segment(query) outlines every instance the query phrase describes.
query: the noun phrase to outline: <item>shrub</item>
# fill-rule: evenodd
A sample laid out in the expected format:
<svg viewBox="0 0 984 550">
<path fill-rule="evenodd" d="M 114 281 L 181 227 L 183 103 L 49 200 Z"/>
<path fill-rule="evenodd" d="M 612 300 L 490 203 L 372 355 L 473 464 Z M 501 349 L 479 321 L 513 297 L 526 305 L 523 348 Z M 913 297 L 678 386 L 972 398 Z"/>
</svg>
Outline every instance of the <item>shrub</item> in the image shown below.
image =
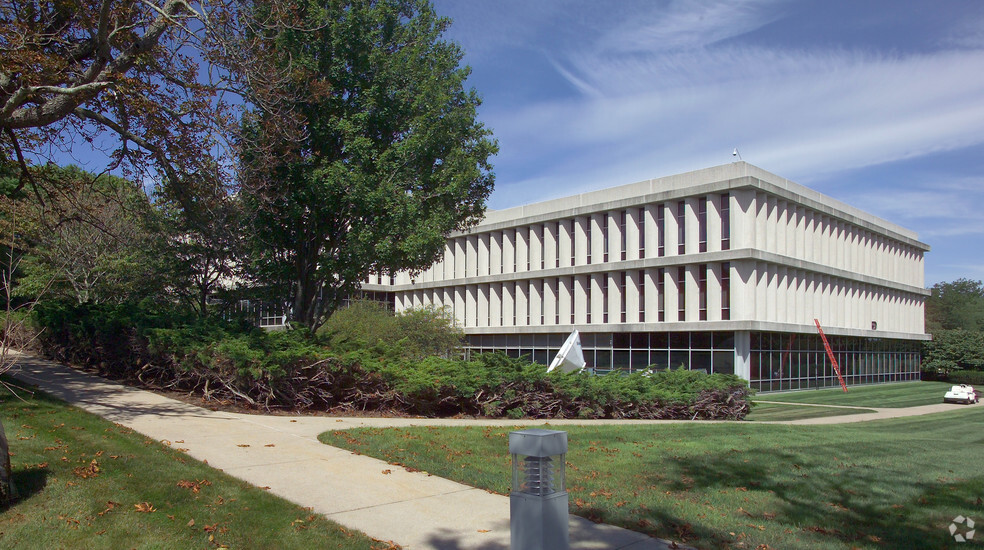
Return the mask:
<svg viewBox="0 0 984 550">
<path fill-rule="evenodd" d="M 933 333 L 933 340 L 923 343 L 923 357 L 922 370 L 942 376 L 947 376 L 951 371 L 966 370 L 979 371 L 984 370 L 984 331 L 954 330 L 939 330 Z"/>
<path fill-rule="evenodd" d="M 39 321 L 45 327 L 44 348 L 50 356 L 91 367 L 106 375 L 149 386 L 195 392 L 207 400 L 227 401 L 250 407 L 300 410 L 367 411 L 432 416 L 464 415 L 519 418 L 673 418 L 742 419 L 749 411 L 746 382 L 732 375 L 706 374 L 687 370 L 626 375 L 615 372 L 604 376 L 546 371 L 543 366 L 499 353 L 480 355 L 469 361 L 431 355 L 422 357 L 406 352 L 407 338 L 387 342 L 381 338 L 372 346 L 356 347 L 350 339 L 330 350 L 303 331 L 268 332 L 239 323 L 199 319 L 176 312 L 159 311 L 145 305 L 111 306 L 80 306 L 64 304 L 47 307 L 37 313 Z M 351 326 L 365 326 L 365 317 L 354 316 Z"/>
<path fill-rule="evenodd" d="M 984 372 L 980 371 L 953 371 L 947 376 L 946 381 L 955 384 L 967 384 L 975 386 L 977 389 L 984 390 Z"/>
<path fill-rule="evenodd" d="M 430 306 L 409 309 L 395 315 L 382 304 L 367 300 L 357 300 L 333 313 L 319 334 L 332 348 L 342 352 L 347 352 L 380 346 L 399 349 L 402 355 L 409 358 L 420 359 L 429 356 L 453 357 L 463 344 L 463 333 L 456 327 L 454 319 L 447 310 Z"/>
</svg>

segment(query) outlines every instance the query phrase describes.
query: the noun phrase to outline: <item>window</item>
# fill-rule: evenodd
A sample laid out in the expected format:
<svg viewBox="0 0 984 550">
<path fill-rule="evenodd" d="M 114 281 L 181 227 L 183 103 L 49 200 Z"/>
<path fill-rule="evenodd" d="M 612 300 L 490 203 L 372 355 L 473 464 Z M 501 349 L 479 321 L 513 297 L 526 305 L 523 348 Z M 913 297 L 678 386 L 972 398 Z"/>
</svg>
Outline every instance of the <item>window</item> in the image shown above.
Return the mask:
<svg viewBox="0 0 984 550">
<path fill-rule="evenodd" d="M 722 320 L 730 320 L 730 262 L 723 262 L 721 268 L 721 302 L 722 306 L 721 315 Z"/>
<path fill-rule="evenodd" d="M 730 194 L 725 194 L 721 195 L 720 209 L 721 207 L 721 250 L 730 250 L 730 235 L 731 231 L 730 224 Z"/>
<path fill-rule="evenodd" d="M 707 319 L 707 271 L 708 267 L 707 264 L 699 264 L 698 269 L 699 313 L 699 320 L 706 321 Z"/>
<path fill-rule="evenodd" d="M 637 283 L 639 300 L 638 298 L 639 322 L 645 322 L 646 300 L 645 270 L 640 270 L 638 273 L 638 278 Z"/>
<path fill-rule="evenodd" d="M 677 212 L 678 254 L 682 255 L 685 254 L 685 246 L 686 228 L 685 224 L 686 218 L 686 205 L 684 200 L 677 203 Z"/>
<path fill-rule="evenodd" d="M 590 324 L 592 321 L 592 283 L 590 275 L 586 277 L 585 292 L 585 301 L 586 319 L 586 323 Z"/>
<path fill-rule="evenodd" d="M 576 219 L 571 219 L 570 222 L 569 236 L 570 246 L 570 264 L 571 266 L 575 265 L 576 251 L 575 241 L 576 229 Z"/>
<path fill-rule="evenodd" d="M 645 215 L 646 211 L 645 208 L 639 208 L 638 213 L 637 224 L 638 228 L 639 254 L 639 258 L 646 258 L 645 239 Z"/>
<path fill-rule="evenodd" d="M 626 231 L 628 211 L 622 210 L 620 214 L 620 239 L 621 243 L 620 250 L 620 257 L 622 261 L 626 260 L 627 256 L 627 236 Z"/>
<path fill-rule="evenodd" d="M 555 258 L 554 267 L 559 269 L 560 265 L 560 244 L 561 222 L 557 221 L 559 222 L 555 222 L 554 231 L 554 242 Z"/>
<path fill-rule="evenodd" d="M 660 203 L 657 207 L 657 211 L 658 253 L 658 257 L 663 257 L 665 254 L 665 205 Z"/>
<path fill-rule="evenodd" d="M 553 298 L 555 302 L 555 304 L 559 305 L 560 287 L 561 285 L 560 278 L 556 278 L 554 284 L 554 294 Z M 555 306 L 555 317 L 554 324 L 558 325 L 561 324 L 560 316 L 561 316 L 560 308 Z"/>
<path fill-rule="evenodd" d="M 677 282 L 676 280 L 678 299 L 678 321 L 686 321 L 686 267 L 680 265 L 677 270 Z"/>
<path fill-rule="evenodd" d="M 586 263 L 590 264 L 592 261 L 592 226 L 591 217 L 586 217 L 588 218 L 584 218 L 586 227 L 584 229 L 585 237 L 586 241 L 585 245 L 586 251 Z"/>
<path fill-rule="evenodd" d="M 603 257 L 602 262 L 608 263 L 609 259 L 609 250 L 608 227 L 608 218 L 607 214 L 602 216 L 602 221 L 599 225 L 601 230 L 601 238 L 603 245 Z"/>
<path fill-rule="evenodd" d="M 573 325 L 575 322 L 575 302 L 574 298 L 575 288 L 575 278 L 571 276 L 569 280 L 570 286 L 570 309 L 569 313 L 570 317 L 570 323 Z"/>
<path fill-rule="evenodd" d="M 665 268 L 659 268 L 657 272 L 657 279 L 656 283 L 657 291 L 657 300 L 658 322 L 665 322 Z"/>
<path fill-rule="evenodd" d="M 619 287 L 620 291 L 621 312 L 620 319 L 621 324 L 627 322 L 627 298 L 626 294 L 627 280 L 627 273 L 623 271 L 620 275 L 620 283 Z"/>
<path fill-rule="evenodd" d="M 707 252 L 707 197 L 700 197 L 698 200 L 698 222 L 699 244 L 699 252 Z"/>
<path fill-rule="evenodd" d="M 609 321 L 609 303 L 608 299 L 609 295 L 609 277 L 607 273 L 602 275 L 602 306 L 603 318 L 602 322 L 606 325 Z"/>
</svg>

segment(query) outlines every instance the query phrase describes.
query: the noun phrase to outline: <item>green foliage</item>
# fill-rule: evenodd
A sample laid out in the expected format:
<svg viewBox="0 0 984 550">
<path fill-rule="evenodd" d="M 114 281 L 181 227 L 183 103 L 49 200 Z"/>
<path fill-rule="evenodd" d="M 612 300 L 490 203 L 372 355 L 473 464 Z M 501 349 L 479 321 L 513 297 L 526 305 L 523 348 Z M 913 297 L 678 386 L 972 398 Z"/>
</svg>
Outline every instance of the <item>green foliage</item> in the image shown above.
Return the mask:
<svg viewBox="0 0 984 550">
<path fill-rule="evenodd" d="M 344 352 L 354 351 L 359 349 L 378 347 L 394 349 L 401 356 L 412 359 L 422 359 L 428 356 L 452 357 L 462 344 L 464 336 L 447 310 L 430 306 L 406 310 L 395 315 L 382 304 L 368 300 L 356 300 L 346 307 L 336 310 L 319 332 L 332 348 Z"/>
<path fill-rule="evenodd" d="M 63 303 L 47 303 L 36 312 L 38 324 L 44 327 L 43 348 L 49 355 L 69 362 L 91 366 L 112 377 L 200 393 L 204 398 L 231 400 L 250 407 L 352 411 L 386 411 L 429 416 L 465 415 L 552 418 L 741 418 L 748 413 L 748 391 L 743 380 L 731 375 L 711 375 L 684 370 L 644 374 L 593 376 L 588 374 L 547 372 L 544 366 L 499 354 L 483 354 L 470 361 L 418 353 L 434 340 L 426 338 L 414 343 L 409 336 L 378 340 L 375 344 L 361 345 L 374 316 L 382 314 L 372 306 L 361 304 L 335 327 L 356 335 L 331 351 L 303 331 L 268 332 L 240 323 L 230 323 L 157 308 L 147 304 L 101 305 Z M 420 329 L 422 320 L 412 315 L 391 318 L 396 324 Z M 444 319 L 425 312 L 423 325 Z"/>
<path fill-rule="evenodd" d="M 944 377 L 953 371 L 964 370 L 984 371 L 984 331 L 975 331 L 959 329 L 953 330 L 938 330 L 933 333 L 933 340 L 924 343 L 922 370 Z"/>
<path fill-rule="evenodd" d="M 956 384 L 968 384 L 973 386 L 980 391 L 984 391 L 984 372 L 980 371 L 953 371 L 947 376 L 946 380 L 951 383 Z"/>
<path fill-rule="evenodd" d="M 932 294 L 925 301 L 926 314 L 926 330 L 934 334 L 940 330 L 953 330 L 984 331 L 984 282 L 961 278 L 951 282 L 941 282 L 933 286 L 931 290 Z"/>
<path fill-rule="evenodd" d="M 290 102 L 284 110 L 258 110 L 244 122 L 243 188 L 240 194 L 255 225 L 251 230 L 257 275 L 291 300 L 293 321 L 315 331 L 369 274 L 424 269 L 443 253 L 447 235 L 478 221 L 494 183 L 488 158 L 498 150 L 488 131 L 477 119 L 477 92 L 463 88 L 469 71 L 460 65 L 463 54 L 458 46 L 440 38 L 451 22 L 436 15 L 427 0 L 352 0 L 336 2 L 305 0 L 293 7 L 303 25 L 271 31 L 262 42 L 278 52 L 290 81 L 274 92 L 277 106 Z M 281 139 L 279 128 L 286 124 L 283 111 L 294 114 L 302 137 L 294 142 Z"/>
</svg>

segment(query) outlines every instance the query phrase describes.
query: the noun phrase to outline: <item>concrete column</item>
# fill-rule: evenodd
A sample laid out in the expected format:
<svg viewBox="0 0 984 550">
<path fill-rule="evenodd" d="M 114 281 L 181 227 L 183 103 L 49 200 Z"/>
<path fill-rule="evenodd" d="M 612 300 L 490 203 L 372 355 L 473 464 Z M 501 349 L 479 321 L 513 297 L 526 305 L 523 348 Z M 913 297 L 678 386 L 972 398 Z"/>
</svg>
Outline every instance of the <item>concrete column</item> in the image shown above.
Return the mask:
<svg viewBox="0 0 984 550">
<path fill-rule="evenodd" d="M 515 245 L 516 265 L 516 272 L 525 272 L 529 270 L 529 252 L 530 234 L 529 227 L 524 226 L 517 228 L 516 233 Z"/>
<path fill-rule="evenodd" d="M 730 192 L 730 213 L 732 229 L 731 234 L 731 249 L 752 248 L 756 241 L 756 208 L 755 193 L 748 189 L 737 189 Z"/>
<path fill-rule="evenodd" d="M 543 224 L 534 224 L 530 226 L 529 237 L 529 268 L 532 272 L 541 270 L 544 264 L 543 249 Z"/>
<path fill-rule="evenodd" d="M 606 297 L 603 288 L 604 282 L 602 280 L 608 276 L 603 273 L 595 273 L 591 275 L 591 298 L 590 303 L 592 324 L 602 324 L 604 317 L 604 309 Z"/>
<path fill-rule="evenodd" d="M 715 194 L 708 195 L 706 208 L 707 214 L 707 227 L 706 231 L 707 239 L 707 252 L 721 251 L 722 228 L 721 205 L 721 199 L 722 195 Z"/>
<path fill-rule="evenodd" d="M 502 244 L 502 273 L 515 273 L 515 249 L 516 233 L 515 229 L 507 229 L 503 231 Z"/>
<path fill-rule="evenodd" d="M 476 325 L 480 327 L 488 327 L 490 319 L 490 296 L 489 298 L 490 288 L 489 284 L 478 284 L 477 287 L 477 314 Z"/>
<path fill-rule="evenodd" d="M 465 267 L 465 254 L 464 237 L 459 237 L 454 239 L 454 278 L 461 279 L 466 276 Z"/>
<path fill-rule="evenodd" d="M 740 377 L 746 380 L 750 380 L 750 356 L 751 352 L 750 335 L 750 331 L 735 331 L 735 374 Z"/>
<path fill-rule="evenodd" d="M 543 324 L 542 320 L 543 316 L 543 279 L 534 279 L 529 282 L 529 299 L 528 299 L 530 315 L 529 317 L 531 326 L 539 326 Z"/>
<path fill-rule="evenodd" d="M 795 214 L 796 218 L 795 235 L 795 242 L 793 246 L 793 253 L 794 257 L 805 259 L 807 258 L 805 249 L 807 238 L 806 233 L 807 229 L 806 222 L 806 212 L 805 208 L 797 205 Z"/>
<path fill-rule="evenodd" d="M 685 200 L 686 209 L 685 238 L 685 250 L 687 254 L 695 254 L 699 253 L 699 236 L 698 203 L 701 197 L 690 197 Z"/>
<path fill-rule="evenodd" d="M 664 290 L 664 300 L 665 322 L 677 322 L 679 319 L 678 315 L 679 305 L 679 285 L 685 285 L 685 281 L 680 281 L 677 267 L 670 267 L 665 269 Z"/>
<path fill-rule="evenodd" d="M 466 237 L 466 277 L 474 277 L 478 275 L 477 246 L 477 235 L 470 235 Z"/>
<path fill-rule="evenodd" d="M 559 267 L 558 256 L 558 233 L 557 235 L 558 224 L 554 222 L 549 222 L 544 224 L 542 253 L 545 260 L 544 268 L 549 269 Z"/>
<path fill-rule="evenodd" d="M 722 263 L 712 263 L 707 266 L 708 270 L 707 277 L 707 321 L 720 321 L 722 304 L 721 300 L 722 290 Z"/>
<path fill-rule="evenodd" d="M 529 303 L 529 282 L 525 280 L 515 282 L 516 325 L 517 326 L 528 326 L 529 314 L 530 314 Z"/>
<path fill-rule="evenodd" d="M 621 210 L 607 212 L 607 233 L 608 245 L 607 247 L 609 252 L 608 261 L 613 262 L 621 261 L 622 257 L 622 245 Z"/>
<path fill-rule="evenodd" d="M 620 288 L 622 272 L 610 272 L 606 275 L 608 279 L 608 294 L 607 298 L 609 315 L 608 319 L 610 324 L 621 323 L 622 299 L 622 292 Z"/>
<path fill-rule="evenodd" d="M 465 315 L 466 311 L 465 287 L 461 286 L 456 286 L 454 290 L 454 310 L 453 312 L 458 323 L 463 328 L 469 326 Z"/>
<path fill-rule="evenodd" d="M 777 236 L 779 224 L 778 211 L 778 198 L 769 194 L 765 199 L 766 205 L 766 214 L 764 231 L 765 235 L 765 250 L 772 252 L 777 252 Z"/>
<path fill-rule="evenodd" d="M 516 305 L 515 298 L 515 283 L 511 281 L 502 283 L 502 326 L 507 327 L 517 326 L 515 320 Z"/>
<path fill-rule="evenodd" d="M 770 277 L 765 264 L 761 262 L 755 262 L 755 311 L 753 319 L 766 321 L 770 319 L 770 313 L 768 291 L 769 281 Z"/>
<path fill-rule="evenodd" d="M 590 307 L 587 298 L 588 290 L 590 283 L 590 276 L 586 275 L 577 275 L 574 279 L 575 283 L 574 288 L 575 320 L 575 324 L 587 324 L 587 313 Z"/>
<path fill-rule="evenodd" d="M 583 216 L 577 216 L 575 220 L 574 251 L 575 265 L 587 265 L 588 237 L 588 229 L 590 225 L 590 218 Z"/>
<path fill-rule="evenodd" d="M 659 234 L 663 229 L 657 226 L 657 211 L 658 205 L 648 204 L 644 208 L 644 231 L 645 257 L 649 258 L 653 257 L 657 257 L 658 251 L 658 244 Z"/>
<path fill-rule="evenodd" d="M 788 234 L 788 227 L 789 223 L 788 214 L 788 206 L 786 200 L 777 200 L 776 207 L 776 216 L 777 220 L 773 230 L 776 235 L 776 247 L 775 251 L 777 254 L 786 255 L 787 251 L 786 245 Z"/>
<path fill-rule="evenodd" d="M 550 278 L 543 281 L 543 292 L 542 296 L 544 316 L 544 324 L 549 325 L 557 325 L 558 290 L 559 282 L 558 278 Z"/>
<path fill-rule="evenodd" d="M 489 325 L 493 327 L 503 326 L 502 303 L 502 283 L 493 283 L 489 285 L 489 306 L 490 318 Z"/>
<path fill-rule="evenodd" d="M 644 322 L 643 311 L 640 310 L 645 306 L 640 299 L 640 286 L 644 284 L 644 275 L 640 278 L 640 270 L 631 270 L 627 272 L 626 285 L 626 322 L 633 323 Z"/>
<path fill-rule="evenodd" d="M 664 234 L 665 256 L 674 256 L 678 255 L 679 236 L 679 231 L 677 219 L 678 211 L 678 201 L 674 201 L 665 203 L 664 217 Z"/>
<path fill-rule="evenodd" d="M 607 220 L 606 214 L 592 214 L 590 218 L 591 230 L 591 264 L 603 263 L 605 255 L 605 227 Z"/>
<path fill-rule="evenodd" d="M 571 317 L 571 306 L 573 298 L 574 286 L 574 282 L 573 277 L 561 277 L 559 280 L 559 286 L 557 300 L 557 306 L 561 325 L 573 324 L 573 320 Z"/>
<path fill-rule="evenodd" d="M 496 275 L 502 273 L 502 231 L 496 231 L 491 234 L 489 246 L 489 251 L 490 255 L 489 262 L 491 274 Z"/>
<path fill-rule="evenodd" d="M 482 276 L 490 274 L 490 233 L 483 233 L 478 236 L 477 265 L 477 275 Z"/>
<path fill-rule="evenodd" d="M 699 320 L 699 275 L 698 271 L 701 264 L 692 264 L 687 266 L 686 271 L 685 290 L 686 288 L 686 321 L 695 321 Z"/>
<path fill-rule="evenodd" d="M 645 291 L 645 298 L 642 311 L 640 313 L 640 321 L 648 323 L 658 323 L 658 302 L 659 298 L 657 280 L 658 270 L 654 268 L 647 268 L 645 271 L 645 278 L 643 282 Z"/>
<path fill-rule="evenodd" d="M 626 260 L 632 260 L 639 259 L 640 244 L 639 223 L 644 220 L 645 214 L 644 208 L 634 207 L 627 208 L 626 233 Z"/>
<path fill-rule="evenodd" d="M 469 285 L 465 287 L 466 327 L 474 327 L 478 326 L 477 322 L 478 316 L 477 304 L 478 300 L 477 293 L 477 285 Z"/>
<path fill-rule="evenodd" d="M 569 267 L 573 265 L 572 261 L 574 237 L 571 227 L 570 220 L 561 220 L 560 226 L 560 230 L 558 242 L 559 258 L 560 267 Z"/>
</svg>

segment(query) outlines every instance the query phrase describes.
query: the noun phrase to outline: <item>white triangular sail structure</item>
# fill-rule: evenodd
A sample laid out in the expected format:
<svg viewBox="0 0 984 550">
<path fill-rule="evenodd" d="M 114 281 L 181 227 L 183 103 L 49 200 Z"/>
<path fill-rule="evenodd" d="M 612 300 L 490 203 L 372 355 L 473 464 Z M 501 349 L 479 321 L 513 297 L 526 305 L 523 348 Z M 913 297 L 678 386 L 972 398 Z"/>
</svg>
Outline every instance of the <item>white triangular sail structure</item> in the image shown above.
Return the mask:
<svg viewBox="0 0 984 550">
<path fill-rule="evenodd" d="M 586 365 L 582 350 L 578 331 L 574 330 L 567 339 L 554 359 L 546 371 L 549 372 L 558 368 L 564 372 L 571 372 L 583 370 Z"/>
</svg>

